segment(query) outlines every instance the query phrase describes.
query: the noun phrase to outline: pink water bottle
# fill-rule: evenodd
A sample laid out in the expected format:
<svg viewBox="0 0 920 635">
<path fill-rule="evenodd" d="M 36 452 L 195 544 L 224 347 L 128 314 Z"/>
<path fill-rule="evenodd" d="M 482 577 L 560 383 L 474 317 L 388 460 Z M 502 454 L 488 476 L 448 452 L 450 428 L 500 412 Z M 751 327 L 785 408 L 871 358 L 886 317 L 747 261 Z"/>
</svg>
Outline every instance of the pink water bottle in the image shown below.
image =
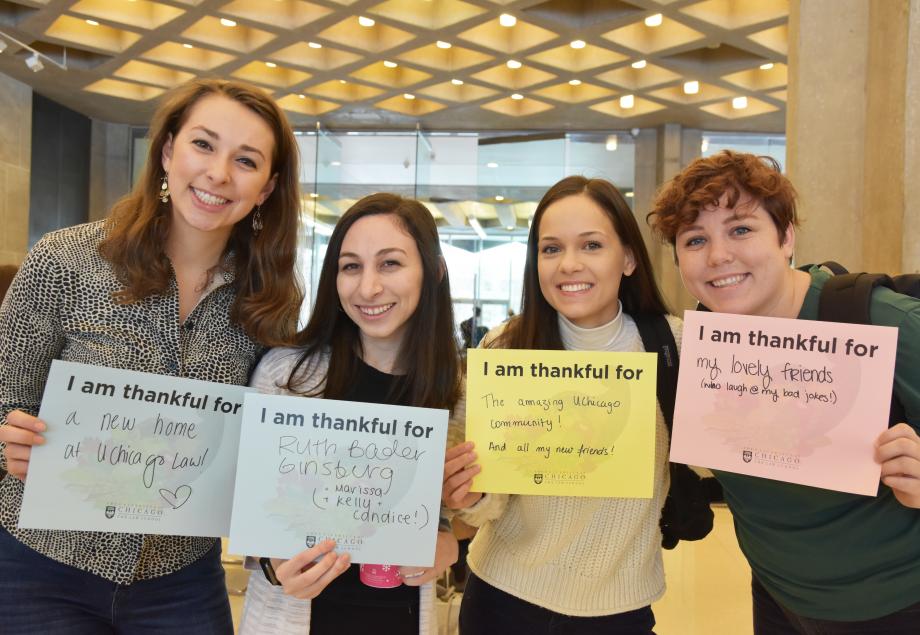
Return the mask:
<svg viewBox="0 0 920 635">
<path fill-rule="evenodd" d="M 368 586 L 376 588 L 392 588 L 402 585 L 402 580 L 399 574 L 399 567 L 395 565 L 360 564 L 359 571 L 359 577 L 361 582 Z"/>
</svg>

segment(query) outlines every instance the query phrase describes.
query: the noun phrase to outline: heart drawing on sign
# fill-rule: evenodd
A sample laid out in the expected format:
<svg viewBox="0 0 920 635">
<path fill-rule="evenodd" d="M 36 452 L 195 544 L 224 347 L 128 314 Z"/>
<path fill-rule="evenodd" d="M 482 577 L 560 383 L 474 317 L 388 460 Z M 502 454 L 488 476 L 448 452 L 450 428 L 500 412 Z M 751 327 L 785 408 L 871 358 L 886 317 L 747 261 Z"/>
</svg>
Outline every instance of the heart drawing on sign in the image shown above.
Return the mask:
<svg viewBox="0 0 920 635">
<path fill-rule="evenodd" d="M 188 485 L 180 485 L 174 492 L 167 489 L 160 489 L 159 492 L 160 496 L 174 509 L 178 509 L 188 501 L 192 493 L 192 488 Z"/>
</svg>

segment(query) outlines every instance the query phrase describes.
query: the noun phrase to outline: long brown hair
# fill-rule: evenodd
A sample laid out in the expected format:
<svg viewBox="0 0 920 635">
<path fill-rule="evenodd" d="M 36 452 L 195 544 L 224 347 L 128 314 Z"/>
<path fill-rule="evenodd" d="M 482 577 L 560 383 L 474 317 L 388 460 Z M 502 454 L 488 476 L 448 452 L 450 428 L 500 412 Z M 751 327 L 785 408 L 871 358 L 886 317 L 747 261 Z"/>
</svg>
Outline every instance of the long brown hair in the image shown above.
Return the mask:
<svg viewBox="0 0 920 635">
<path fill-rule="evenodd" d="M 236 296 L 230 318 L 254 340 L 270 347 L 290 344 L 296 330 L 296 322 L 303 295 L 294 273 L 299 223 L 298 152 L 295 138 L 285 116 L 272 99 L 256 87 L 241 82 L 210 79 L 196 79 L 178 87 L 165 96 L 153 118 L 149 133 L 150 145 L 145 167 L 132 192 L 115 204 L 106 223 L 106 237 L 100 245 L 100 252 L 113 266 L 123 288 L 114 294 L 117 302 L 127 304 L 167 291 L 172 274 L 165 246 L 171 223 L 171 203 L 162 204 L 158 196 L 164 173 L 161 160 L 164 145 L 170 137 L 174 138 L 184 124 L 192 107 L 205 96 L 218 95 L 228 98 L 250 109 L 268 124 L 275 136 L 270 172 L 277 175 L 276 187 L 262 205 L 263 229 L 256 236 L 249 214 L 234 226 L 224 252 L 233 253 Z"/>
<path fill-rule="evenodd" d="M 624 312 L 631 315 L 648 314 L 667 314 L 668 310 L 655 281 L 648 253 L 636 220 L 627 203 L 615 186 L 607 180 L 580 176 L 571 176 L 563 179 L 549 189 L 538 204 L 529 233 L 522 296 L 522 306 L 520 314 L 512 319 L 501 335 L 489 344 L 493 347 L 523 349 L 563 349 L 558 323 L 558 312 L 548 303 L 540 288 L 538 271 L 539 233 L 541 219 L 548 207 L 560 200 L 570 196 L 585 195 L 599 205 L 608 215 L 623 246 L 631 251 L 635 260 L 635 269 L 631 275 L 622 277 L 619 288 L 619 296 Z"/>
<path fill-rule="evenodd" d="M 417 308 L 411 317 L 397 357 L 397 365 L 406 371 L 405 381 L 396 383 L 398 392 L 390 397 L 417 407 L 452 408 L 459 397 L 459 355 L 454 330 L 454 322 L 448 275 L 441 250 L 436 226 L 430 212 L 418 201 L 387 193 L 378 193 L 361 198 L 345 212 L 336 225 L 329 240 L 318 283 L 316 303 L 307 326 L 297 337 L 303 350 L 286 384 L 289 390 L 312 396 L 342 399 L 353 384 L 358 372 L 361 344 L 359 327 L 341 309 L 337 287 L 338 263 L 343 242 L 350 228 L 361 218 L 374 215 L 392 215 L 403 229 L 414 239 L 421 258 L 423 273 L 422 287 Z M 329 362 L 324 381 L 308 383 L 316 387 L 311 390 L 305 389 L 314 362 L 327 354 Z"/>
</svg>

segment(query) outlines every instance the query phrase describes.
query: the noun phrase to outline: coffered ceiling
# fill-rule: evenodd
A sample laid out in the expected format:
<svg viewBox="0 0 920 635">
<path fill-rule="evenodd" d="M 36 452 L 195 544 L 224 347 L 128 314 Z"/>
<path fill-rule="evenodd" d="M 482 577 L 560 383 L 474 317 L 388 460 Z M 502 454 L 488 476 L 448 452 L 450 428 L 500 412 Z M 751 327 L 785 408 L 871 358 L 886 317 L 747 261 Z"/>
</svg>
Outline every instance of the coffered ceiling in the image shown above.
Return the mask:
<svg viewBox="0 0 920 635">
<path fill-rule="evenodd" d="M 783 131 L 785 119 L 788 0 L 288 0 L 0 0 L 1 72 L 33 86 L 36 91 L 94 118 L 141 125 L 148 121 L 159 95 L 170 87 L 196 76 L 236 77 L 259 84 L 279 101 L 296 125 L 308 126 L 320 121 L 329 127 L 374 128 L 421 126 L 428 129 L 539 129 L 602 130 L 652 126 L 667 122 L 718 130 Z"/>
</svg>

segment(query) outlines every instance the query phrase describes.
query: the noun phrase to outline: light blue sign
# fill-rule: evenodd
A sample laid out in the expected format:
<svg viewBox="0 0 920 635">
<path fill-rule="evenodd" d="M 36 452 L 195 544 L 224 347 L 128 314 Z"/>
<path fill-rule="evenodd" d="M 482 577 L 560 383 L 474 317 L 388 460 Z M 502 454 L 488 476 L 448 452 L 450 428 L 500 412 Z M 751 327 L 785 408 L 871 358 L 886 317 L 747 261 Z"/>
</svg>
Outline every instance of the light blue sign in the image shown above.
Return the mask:
<svg viewBox="0 0 920 635">
<path fill-rule="evenodd" d="M 336 539 L 339 551 L 350 553 L 354 562 L 417 566 L 432 566 L 437 534 L 448 417 L 449 411 L 297 397 L 248 394 L 245 401 L 229 550 L 239 554 L 287 558 L 328 538 Z"/>
<path fill-rule="evenodd" d="M 251 388 L 86 365 L 56 360 L 52 364 L 38 416 L 47 423 L 46 445 L 33 447 L 19 522 L 21 528 L 33 528 L 201 536 L 226 536 L 229 530 L 243 398 Z"/>
</svg>

